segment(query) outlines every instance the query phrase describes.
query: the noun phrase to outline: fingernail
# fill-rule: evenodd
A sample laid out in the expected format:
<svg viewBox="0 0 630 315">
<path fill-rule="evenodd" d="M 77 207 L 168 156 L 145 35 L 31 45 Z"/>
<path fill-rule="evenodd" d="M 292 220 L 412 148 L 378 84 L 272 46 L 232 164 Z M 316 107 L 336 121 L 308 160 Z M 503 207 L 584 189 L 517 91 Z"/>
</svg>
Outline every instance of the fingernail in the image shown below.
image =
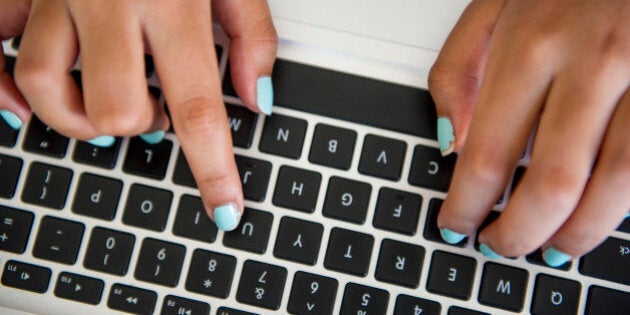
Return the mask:
<svg viewBox="0 0 630 315">
<path fill-rule="evenodd" d="M 109 136 L 103 135 L 105 136 L 100 136 L 87 141 L 89 143 L 92 145 L 99 147 L 105 148 L 110 147 L 115 143 L 115 138 L 111 136 Z"/>
<path fill-rule="evenodd" d="M 15 130 L 19 130 L 23 125 L 23 123 L 18 116 L 17 116 L 8 110 L 0 110 L 0 115 L 11 128 Z"/>
<path fill-rule="evenodd" d="M 442 228 L 441 230 L 440 228 L 440 234 L 443 240 L 448 243 L 451 244 L 456 244 L 462 241 L 466 236 L 467 235 L 458 233 L 446 228 Z"/>
<path fill-rule="evenodd" d="M 273 103 L 273 86 L 272 82 L 271 77 L 261 77 L 257 79 L 257 106 L 263 113 L 267 115 L 271 115 L 272 111 Z"/>
<path fill-rule="evenodd" d="M 480 244 L 479 249 L 480 251 L 485 257 L 493 259 L 497 259 L 502 258 L 502 256 L 495 253 L 488 245 L 484 244 Z"/>
<path fill-rule="evenodd" d="M 544 251 L 542 255 L 543 259 L 547 264 L 548 265 L 552 267 L 560 267 L 571 259 L 571 256 L 562 252 L 558 250 L 553 247 L 549 247 Z"/>
<path fill-rule="evenodd" d="M 215 208 L 214 211 L 215 225 L 221 230 L 226 231 L 230 231 L 235 229 L 238 225 L 240 220 L 241 214 L 238 210 L 234 204 L 227 204 Z"/>
<path fill-rule="evenodd" d="M 437 121 L 437 135 L 441 153 L 444 156 L 448 155 L 454 151 L 455 142 L 455 138 L 452 123 L 448 117 L 439 117 Z"/>
<path fill-rule="evenodd" d="M 145 134 L 140 135 L 139 137 L 147 143 L 152 145 L 157 144 L 158 144 L 163 140 L 165 136 L 165 132 L 163 131 L 156 131 L 156 132 Z"/>
</svg>

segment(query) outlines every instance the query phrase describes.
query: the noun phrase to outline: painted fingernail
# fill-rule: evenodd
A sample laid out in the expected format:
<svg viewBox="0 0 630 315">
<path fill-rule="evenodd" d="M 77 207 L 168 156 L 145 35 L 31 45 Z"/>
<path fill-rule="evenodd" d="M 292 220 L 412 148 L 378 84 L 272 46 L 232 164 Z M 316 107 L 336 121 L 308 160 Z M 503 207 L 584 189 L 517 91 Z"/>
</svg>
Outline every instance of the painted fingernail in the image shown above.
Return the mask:
<svg viewBox="0 0 630 315">
<path fill-rule="evenodd" d="M 272 111 L 274 94 L 273 91 L 273 86 L 272 82 L 271 77 L 261 77 L 257 79 L 257 106 L 263 113 L 267 115 L 271 115 Z"/>
<path fill-rule="evenodd" d="M 105 148 L 111 147 L 115 142 L 115 138 L 111 136 L 109 136 L 103 135 L 105 136 L 100 136 L 87 141 L 89 143 L 95 146 Z"/>
<path fill-rule="evenodd" d="M 441 153 L 444 156 L 448 155 L 454 151 L 455 142 L 455 138 L 452 123 L 448 117 L 439 117 L 437 123 L 437 135 Z"/>
<path fill-rule="evenodd" d="M 441 230 L 440 228 L 440 234 L 443 240 L 448 243 L 451 244 L 456 244 L 462 241 L 466 236 L 467 235 L 458 233 L 446 228 L 442 228 Z"/>
<path fill-rule="evenodd" d="M 547 264 L 548 265 L 552 267 L 558 267 L 563 265 L 571 259 L 571 256 L 560 251 L 553 247 L 549 247 L 544 251 L 542 255 L 543 259 Z"/>
<path fill-rule="evenodd" d="M 488 245 L 484 244 L 480 244 L 479 249 L 480 251 L 485 257 L 493 259 L 497 259 L 502 258 L 502 256 L 495 253 Z"/>
<path fill-rule="evenodd" d="M 10 111 L 8 110 L 0 110 L 0 115 L 11 128 L 15 130 L 19 130 L 23 125 L 23 123 L 18 116 L 17 116 Z"/>
<path fill-rule="evenodd" d="M 235 229 L 238 225 L 240 220 L 241 214 L 238 210 L 234 204 L 227 204 L 215 208 L 214 211 L 215 225 L 221 230 L 226 231 L 230 231 Z"/>
<path fill-rule="evenodd" d="M 139 137 L 147 143 L 152 145 L 157 144 L 158 144 L 163 140 L 165 136 L 165 132 L 163 131 L 156 131 L 156 132 L 144 134 L 140 135 Z"/>
</svg>

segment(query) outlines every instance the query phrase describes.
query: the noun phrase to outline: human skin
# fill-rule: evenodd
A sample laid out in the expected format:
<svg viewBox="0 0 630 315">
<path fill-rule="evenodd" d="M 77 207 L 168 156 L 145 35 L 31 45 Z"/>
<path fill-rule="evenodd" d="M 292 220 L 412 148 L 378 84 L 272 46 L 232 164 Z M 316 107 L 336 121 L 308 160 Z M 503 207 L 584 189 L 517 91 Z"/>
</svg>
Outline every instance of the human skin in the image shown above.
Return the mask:
<svg viewBox="0 0 630 315">
<path fill-rule="evenodd" d="M 27 102 L 34 114 L 50 127 L 69 137 L 90 141 L 108 139 L 113 142 L 113 136 L 145 135 L 169 129 L 170 122 L 164 110 L 148 92 L 144 66 L 144 53 L 152 54 L 177 136 L 198 186 L 206 210 L 213 221 L 218 210 L 226 210 L 217 224 L 221 229 L 230 230 L 236 227 L 244 207 L 243 195 L 234 157 L 213 39 L 212 20 L 216 19 L 230 39 L 230 59 L 233 83 L 240 98 L 247 107 L 256 112 L 270 113 L 272 89 L 270 81 L 278 41 L 267 3 L 263 0 L 226 0 L 164 1 L 132 0 L 123 1 L 41 0 L 26 1 L 0 0 L 2 16 L 2 38 L 8 38 L 24 30 L 15 71 L 15 80 L 24 98 L 20 96 L 9 76 L 3 73 L 0 97 L 4 96 L 3 106 L 24 121 L 29 119 L 30 113 Z M 81 52 L 82 90 L 77 87 L 69 73 Z"/>
<path fill-rule="evenodd" d="M 587 253 L 605 239 L 620 223 L 630 208 L 630 1 L 594 0 L 529 1 L 507 0 L 478 0 L 471 3 L 450 35 L 430 73 L 429 86 L 436 103 L 438 116 L 451 122 L 455 134 L 446 134 L 449 128 L 443 128 L 440 138 L 455 139 L 443 141 L 443 154 L 460 153 L 450 188 L 438 218 L 438 225 L 451 240 L 475 233 L 507 185 L 531 134 L 535 131 L 530 165 L 499 218 L 480 232 L 479 239 L 488 257 L 524 255 L 542 247 L 547 264 L 558 265 Z"/>
</svg>

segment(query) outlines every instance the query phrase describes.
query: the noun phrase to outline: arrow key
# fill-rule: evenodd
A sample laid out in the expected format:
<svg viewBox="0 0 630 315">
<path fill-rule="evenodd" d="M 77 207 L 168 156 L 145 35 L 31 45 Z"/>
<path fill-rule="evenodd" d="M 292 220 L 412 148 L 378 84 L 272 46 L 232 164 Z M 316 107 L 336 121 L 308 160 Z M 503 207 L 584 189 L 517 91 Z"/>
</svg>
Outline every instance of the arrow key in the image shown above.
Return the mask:
<svg viewBox="0 0 630 315">
<path fill-rule="evenodd" d="M 97 305 L 101 300 L 104 284 L 102 280 L 66 272 L 61 272 L 58 277 L 54 293 L 58 297 L 75 301 L 88 304 Z"/>
<path fill-rule="evenodd" d="M 152 314 L 156 304 L 157 296 L 155 292 L 134 287 L 118 284 L 114 284 L 111 288 L 109 298 L 107 304 L 109 308 L 125 312 L 139 314 Z"/>
</svg>

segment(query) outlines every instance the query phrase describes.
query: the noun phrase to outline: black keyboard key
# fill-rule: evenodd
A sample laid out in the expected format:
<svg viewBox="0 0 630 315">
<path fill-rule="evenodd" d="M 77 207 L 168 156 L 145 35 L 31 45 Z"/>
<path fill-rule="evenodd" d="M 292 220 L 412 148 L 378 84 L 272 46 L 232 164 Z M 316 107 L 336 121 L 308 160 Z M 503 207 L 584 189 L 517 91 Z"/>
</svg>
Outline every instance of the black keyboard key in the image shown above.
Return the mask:
<svg viewBox="0 0 630 315">
<path fill-rule="evenodd" d="M 233 279 L 236 265 L 236 258 L 228 255 L 197 249 L 196 249 L 193 254 L 185 286 L 188 291 L 216 297 L 223 298 L 227 298 L 229 294 Z"/>
<path fill-rule="evenodd" d="M 286 116 L 275 114 L 274 115 L 266 117 L 259 147 L 260 151 L 277 155 L 289 158 L 298 159 L 301 155 L 304 140 L 307 127 L 307 122 L 304 120 Z"/>
<path fill-rule="evenodd" d="M 273 204 L 279 206 L 310 213 L 314 212 L 316 205 L 322 177 L 320 173 L 309 171 L 288 166 L 282 166 L 279 171 L 278 178 L 276 184 L 273 200 Z"/>
<path fill-rule="evenodd" d="M 280 59 L 275 62 L 273 73 L 274 103 L 280 106 L 320 115 L 410 134 L 426 138 L 436 139 L 436 119 L 435 106 L 428 91 L 410 87 L 315 67 Z M 236 95 L 227 71 L 223 87 L 224 94 Z"/>
<path fill-rule="evenodd" d="M 223 244 L 228 247 L 240 249 L 255 253 L 262 254 L 266 252 L 268 242 L 270 234 L 273 217 L 271 213 L 263 211 L 246 208 L 238 226 L 235 230 L 225 233 L 223 239 Z"/>
<path fill-rule="evenodd" d="M 622 223 L 620 224 L 616 230 L 621 232 L 630 233 L 630 216 L 626 216 L 626 217 Z"/>
<path fill-rule="evenodd" d="M 627 270 L 630 265 L 630 241 L 612 237 L 610 237 L 589 253 L 583 256 L 580 261 L 579 268 L 580 273 L 585 275 L 615 282 L 630 286 L 630 272 Z"/>
<path fill-rule="evenodd" d="M 120 180 L 109 178 L 87 173 L 83 173 L 80 177 L 78 186 L 72 206 L 72 212 L 79 214 L 110 221 L 114 219 L 119 201 L 123 184 Z"/>
<path fill-rule="evenodd" d="M 476 311 L 463 308 L 455 306 L 451 306 L 448 311 L 448 315 L 490 315 L 490 314 L 483 312 Z"/>
<path fill-rule="evenodd" d="M 21 159 L 1 154 L 0 155 L 0 174 L 2 174 L 2 181 L 0 181 L 0 198 L 5 198 L 9 199 L 14 196 L 17 183 L 22 167 L 23 163 Z"/>
<path fill-rule="evenodd" d="M 482 304 L 500 308 L 506 310 L 517 312 L 522 311 L 526 289 L 527 291 L 528 272 L 525 270 L 489 262 L 485 264 L 481 284 L 479 295 L 479 302 Z"/>
<path fill-rule="evenodd" d="M 581 287 L 580 283 L 575 281 L 560 278 L 543 274 L 538 274 L 536 280 L 531 308 L 531 314 L 551 314 L 566 315 L 577 314 L 579 304 Z"/>
<path fill-rule="evenodd" d="M 145 74 L 146 78 L 150 78 L 154 73 L 155 71 L 155 67 L 154 62 L 152 56 L 145 54 L 144 58 L 145 64 Z"/>
<path fill-rule="evenodd" d="M 239 302 L 264 308 L 274 310 L 278 310 L 281 302 L 287 274 L 287 270 L 282 267 L 262 263 L 250 260 L 248 260 L 244 263 L 236 298 Z"/>
<path fill-rule="evenodd" d="M 552 267 L 547 264 L 544 260 L 542 256 L 542 251 L 540 248 L 535 251 L 527 255 L 526 256 L 526 260 L 530 263 L 549 268 L 553 268 L 567 271 L 571 269 L 572 263 L 573 262 L 569 261 L 562 265 L 558 267 Z"/>
<path fill-rule="evenodd" d="M 20 34 L 12 39 L 12 41 L 11 45 L 13 49 L 18 50 L 21 42 L 22 37 Z"/>
<path fill-rule="evenodd" d="M 476 259 L 438 250 L 433 252 L 427 283 L 427 291 L 434 293 L 464 300 L 470 299 L 473 284 L 476 266 Z"/>
<path fill-rule="evenodd" d="M 16 58 L 11 56 L 4 56 L 5 58 L 5 67 L 4 69 L 0 69 L 0 71 L 6 71 L 12 78 L 14 75 L 14 71 L 16 60 Z"/>
<path fill-rule="evenodd" d="M 289 313 L 293 314 L 318 315 L 333 314 L 333 308 L 338 287 L 338 281 L 332 278 L 321 276 L 300 271 L 295 274 L 289 300 L 287 309 Z"/>
<path fill-rule="evenodd" d="M 33 221 L 34 215 L 30 212 L 7 207 L 0 205 L 0 250 L 19 254 L 24 253 L 28 240 Z"/>
<path fill-rule="evenodd" d="M 45 293 L 47 290 L 49 285 L 51 274 L 51 269 L 35 265 L 20 262 L 12 260 L 6 262 L 2 276 L 1 283 L 5 286 L 40 293 Z"/>
<path fill-rule="evenodd" d="M 170 191 L 155 188 L 137 184 L 133 184 L 129 193 L 123 217 L 123 223 L 129 225 L 156 231 L 162 231 L 165 229 L 173 195 Z"/>
<path fill-rule="evenodd" d="M 186 186 L 192 188 L 197 188 L 197 185 L 193 175 L 188 164 L 184 154 L 180 148 L 178 155 L 172 179 L 174 183 L 179 185 Z"/>
<path fill-rule="evenodd" d="M 210 304 L 202 302 L 188 299 L 171 295 L 167 295 L 164 299 L 160 315 L 208 315 L 210 312 Z"/>
<path fill-rule="evenodd" d="M 159 180 L 164 178 L 170 157 L 173 144 L 168 140 L 164 140 L 157 144 L 149 144 L 140 138 L 138 136 L 130 139 L 127 153 L 123 167 L 123 171 L 130 174 L 136 175 Z"/>
<path fill-rule="evenodd" d="M 101 300 L 104 286 L 104 282 L 99 279 L 84 276 L 66 272 L 61 272 L 58 277 L 54 292 L 57 297 L 88 304 L 95 305 L 99 304 Z"/>
<path fill-rule="evenodd" d="M 340 312 L 340 315 L 355 315 L 360 314 L 364 315 L 371 314 L 386 314 L 389 298 L 389 294 L 387 291 L 375 288 L 352 283 L 347 283 L 346 285 Z"/>
<path fill-rule="evenodd" d="M 373 226 L 377 228 L 404 234 L 413 236 L 416 232 L 423 198 L 419 195 L 383 187 L 380 190 L 373 220 Z"/>
<path fill-rule="evenodd" d="M 349 169 L 352 161 L 357 135 L 358 134 L 354 131 L 323 124 L 318 124 L 315 129 L 311 146 L 309 158 L 310 162 L 335 168 L 345 170 Z"/>
<path fill-rule="evenodd" d="M 468 244 L 468 237 L 466 237 L 459 242 L 460 243 L 452 244 L 447 243 L 441 238 L 440 230 L 437 224 L 437 220 L 439 212 L 441 208 L 443 200 L 434 198 L 430 200 L 427 212 L 423 234 L 424 238 L 428 240 L 445 244 L 453 246 L 464 247 Z"/>
<path fill-rule="evenodd" d="M 274 256 L 280 258 L 286 259 L 310 265 L 315 265 L 320 248 L 323 231 L 323 225 L 316 223 L 283 216 L 281 220 L 276 239 L 276 243 L 274 249 Z"/>
<path fill-rule="evenodd" d="M 328 188 L 326 193 L 326 197 L 322 211 L 324 216 L 343 220 L 349 222 L 361 224 L 365 222 L 372 188 L 369 184 L 351 180 L 335 176 L 329 178 Z"/>
<path fill-rule="evenodd" d="M 95 227 L 92 231 L 91 237 L 88 246 L 87 252 L 84 259 L 84 268 L 122 276 L 126 274 L 128 269 L 130 259 L 135 241 L 135 237 L 131 234 L 120 232 L 99 227 Z"/>
<path fill-rule="evenodd" d="M 178 283 L 186 250 L 184 246 L 177 244 L 157 240 L 150 238 L 146 238 L 143 240 L 134 275 L 136 279 L 166 286 L 175 287 Z"/>
<path fill-rule="evenodd" d="M 10 148 L 14 146 L 15 146 L 18 137 L 19 131 L 14 129 L 7 124 L 5 120 L 0 118 L 0 146 L 8 147 Z"/>
<path fill-rule="evenodd" d="M 423 247 L 386 239 L 382 241 L 376 269 L 375 278 L 380 281 L 391 283 L 411 288 L 417 288 L 419 284 L 424 258 L 425 251 Z"/>
<path fill-rule="evenodd" d="M 241 180 L 244 195 L 245 199 L 261 202 L 264 201 L 267 191 L 272 166 L 270 162 L 237 155 L 236 154 L 235 159 Z"/>
<path fill-rule="evenodd" d="M 78 250 L 81 243 L 85 227 L 82 223 L 65 220 L 47 216 L 41 220 L 37 237 L 33 252 L 33 256 L 43 259 L 71 265 L 75 263 L 77 259 Z"/>
<path fill-rule="evenodd" d="M 199 197 L 188 195 L 183 195 L 180 200 L 173 228 L 173 234 L 184 237 L 210 243 L 214 242 L 218 231 L 216 225 L 208 216 L 201 200 Z"/>
<path fill-rule="evenodd" d="M 55 209 L 62 209 L 65 204 L 69 188 L 73 174 L 71 170 L 53 166 L 37 162 L 33 162 L 30 167 L 22 194 L 22 199 L 24 202 L 37 205 Z"/>
<path fill-rule="evenodd" d="M 587 315 L 614 314 L 630 314 L 630 293 L 607 288 L 596 286 L 591 286 L 589 290 L 585 313 Z"/>
<path fill-rule="evenodd" d="M 23 145 L 23 150 L 34 153 L 40 154 L 57 158 L 61 158 L 65 156 L 69 140 L 68 138 L 61 135 L 47 126 L 35 116 L 32 116 Z"/>
<path fill-rule="evenodd" d="M 23 163 L 21 159 L 1 154 L 0 155 L 0 174 L 2 174 L 2 181 L 0 181 L 0 198 L 5 198 L 9 199 L 14 196 L 17 183 L 22 167 Z"/>
<path fill-rule="evenodd" d="M 106 148 L 95 146 L 83 141 L 77 141 L 75 147 L 73 155 L 73 159 L 75 162 L 92 166 L 108 169 L 112 169 L 115 167 L 120 148 L 122 142 L 120 138 L 116 138 L 116 140 L 112 146 Z"/>
<path fill-rule="evenodd" d="M 398 140 L 372 135 L 367 135 L 364 140 L 359 166 L 359 173 L 396 181 L 400 179 L 404 159 L 406 150 L 406 143 Z"/>
<path fill-rule="evenodd" d="M 224 307 L 220 307 L 217 311 L 217 315 L 256 315 L 258 314 L 242 311 L 230 308 Z"/>
<path fill-rule="evenodd" d="M 239 106 L 226 104 L 226 108 L 228 117 L 228 121 L 232 137 L 232 141 L 234 146 L 246 148 L 250 148 L 252 144 L 255 129 L 258 115 L 247 108 L 243 106 Z"/>
<path fill-rule="evenodd" d="M 375 238 L 372 235 L 360 233 L 339 228 L 333 228 L 331 231 L 324 264 L 327 269 L 338 271 L 354 275 L 365 277 L 369 268 L 371 255 Z"/>
<path fill-rule="evenodd" d="M 447 192 L 452 176 L 457 157 L 454 155 L 443 157 L 438 149 L 421 145 L 417 145 L 414 150 L 412 162 L 408 179 L 409 184 L 420 187 L 437 190 L 443 192 Z"/>
<path fill-rule="evenodd" d="M 520 166 L 516 168 L 512 182 L 512 194 L 516 189 L 516 188 L 520 182 L 526 170 L 526 167 Z"/>
<path fill-rule="evenodd" d="M 130 286 L 115 283 L 111 288 L 109 298 L 107 302 L 108 307 L 114 310 L 137 314 L 146 314 L 148 315 L 153 314 L 157 299 L 157 295 L 155 292 Z"/>
<path fill-rule="evenodd" d="M 429 300 L 414 297 L 406 295 L 399 295 L 396 300 L 394 314 L 427 315 L 440 315 L 441 309 L 441 305 L 437 302 Z"/>
</svg>

